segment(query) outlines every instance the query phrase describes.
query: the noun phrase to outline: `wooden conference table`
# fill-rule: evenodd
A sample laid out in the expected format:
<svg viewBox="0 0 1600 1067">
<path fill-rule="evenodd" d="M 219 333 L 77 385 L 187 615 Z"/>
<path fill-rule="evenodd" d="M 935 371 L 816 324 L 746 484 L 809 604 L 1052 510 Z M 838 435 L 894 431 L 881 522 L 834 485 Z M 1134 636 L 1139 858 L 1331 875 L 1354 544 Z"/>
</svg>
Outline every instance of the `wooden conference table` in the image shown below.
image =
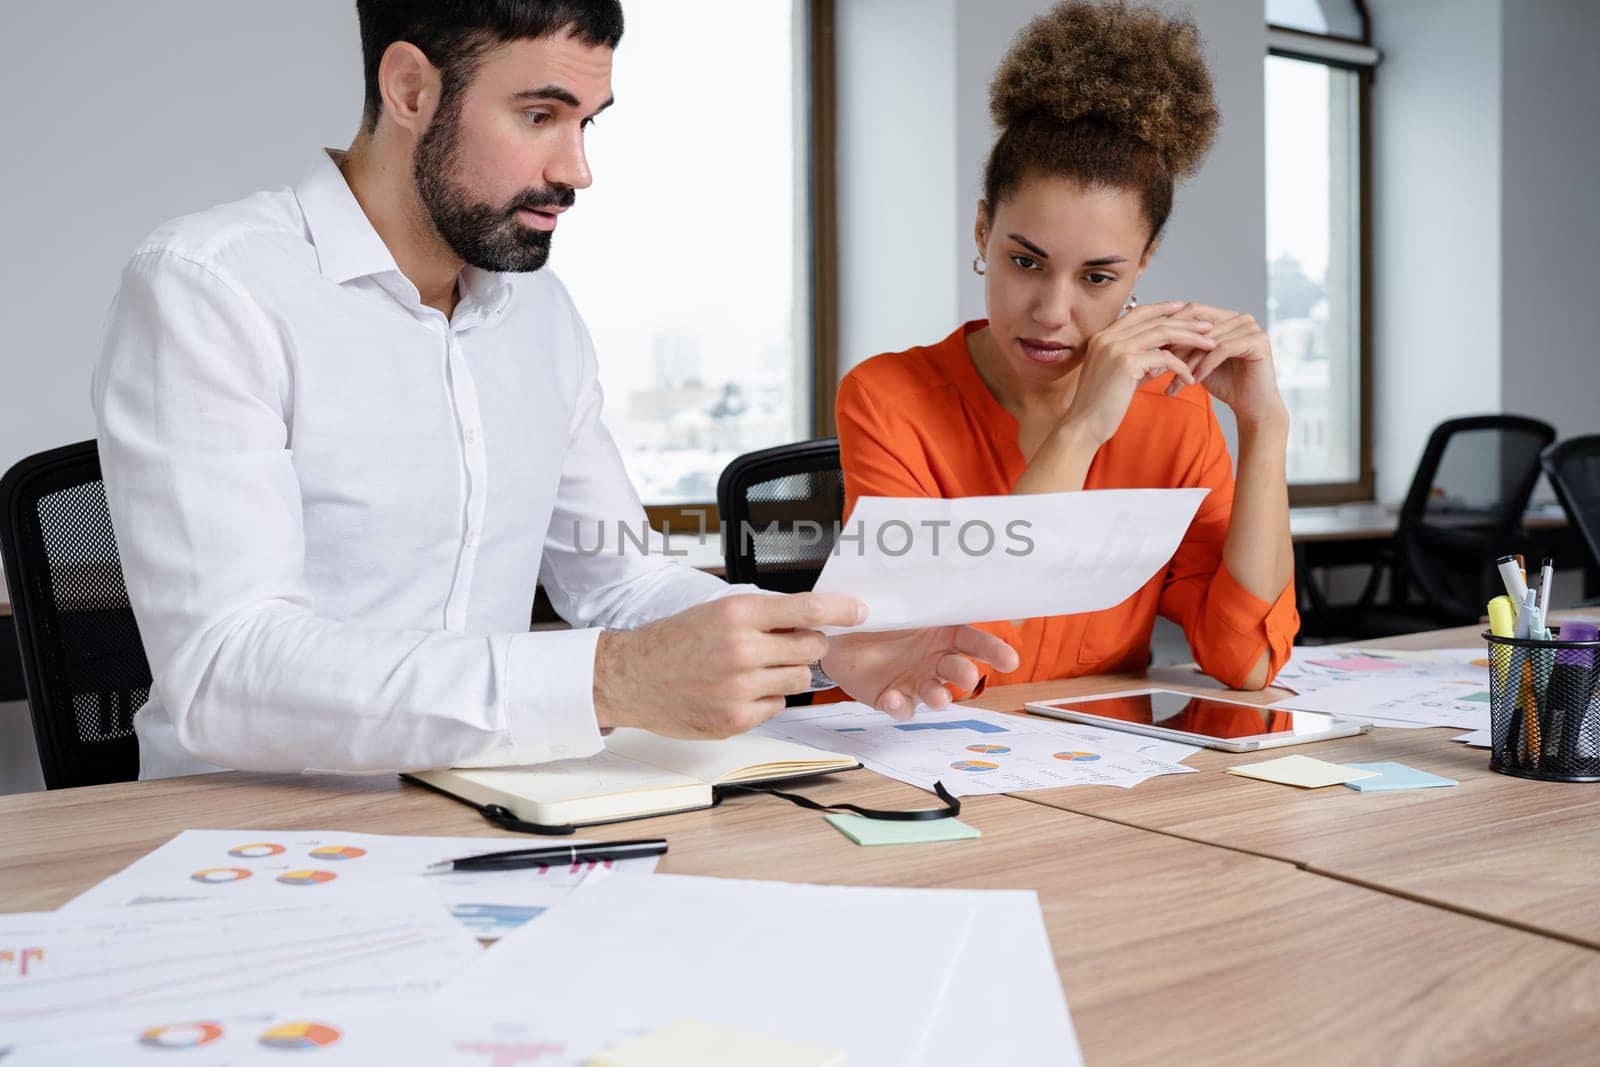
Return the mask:
<svg viewBox="0 0 1600 1067">
<path fill-rule="evenodd" d="M 868 849 L 853 845 L 816 815 L 771 798 L 742 797 L 710 810 L 592 830 L 594 838 L 636 836 L 642 827 L 671 839 L 664 872 L 828 883 L 1037 890 L 1080 1041 L 1089 1064 L 1144 1064 L 1175 1056 L 1185 1063 L 1568 1062 L 1594 1040 L 1600 1006 L 1600 788 L 1526 782 L 1489 773 L 1486 753 L 1452 743 L 1447 730 L 1388 730 L 1307 750 L 1326 759 L 1396 758 L 1461 779 L 1458 788 L 1369 796 L 1337 787 L 1307 793 L 1221 774 L 1220 767 L 1251 758 L 1204 752 L 1189 761 L 1203 773 L 1154 779 L 1132 790 L 1083 788 L 966 799 L 962 817 L 984 832 L 979 841 Z M 0 859 L 0 908 L 52 909 L 188 826 L 194 825 L 455 835 L 495 833 L 468 808 L 388 776 L 357 778 L 232 773 L 0 798 L 6 848 Z M 863 770 L 799 787 L 816 799 L 909 807 L 927 804 L 927 794 Z M 994 690 L 977 703 L 1013 709 L 1031 692 L 1108 691 L 1143 679 L 1111 678 Z M 1433 643 L 1461 644 L 1468 634 L 1433 635 Z M 1004 1019 L 974 1019 L 974 1026 L 1004 1026 Z"/>
</svg>

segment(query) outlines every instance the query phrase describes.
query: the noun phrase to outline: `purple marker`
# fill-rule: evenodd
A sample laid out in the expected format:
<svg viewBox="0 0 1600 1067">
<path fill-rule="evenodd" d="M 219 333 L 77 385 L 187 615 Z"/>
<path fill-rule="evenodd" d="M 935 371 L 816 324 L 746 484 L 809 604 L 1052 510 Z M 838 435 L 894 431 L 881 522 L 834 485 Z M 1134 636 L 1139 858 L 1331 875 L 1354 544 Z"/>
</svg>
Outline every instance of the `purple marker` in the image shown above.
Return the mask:
<svg viewBox="0 0 1600 1067">
<path fill-rule="evenodd" d="M 1591 757 L 1596 754 L 1582 752 L 1585 717 L 1596 712 L 1597 678 L 1595 650 L 1558 648 L 1555 652 L 1551 681 L 1549 688 L 1553 738 L 1557 739 L 1554 759 L 1569 766 L 1580 757 Z M 1564 622 L 1559 629 L 1559 641 L 1600 641 L 1600 627 L 1588 619 Z M 1600 730 L 1599 723 L 1593 730 Z"/>
</svg>

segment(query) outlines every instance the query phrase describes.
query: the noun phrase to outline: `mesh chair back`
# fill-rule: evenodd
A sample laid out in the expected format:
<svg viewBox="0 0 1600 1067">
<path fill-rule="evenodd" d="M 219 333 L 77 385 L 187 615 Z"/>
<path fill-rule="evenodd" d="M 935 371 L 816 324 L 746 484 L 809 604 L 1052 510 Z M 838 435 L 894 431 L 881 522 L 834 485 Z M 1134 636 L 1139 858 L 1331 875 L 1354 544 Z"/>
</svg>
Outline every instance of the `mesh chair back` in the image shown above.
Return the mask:
<svg viewBox="0 0 1600 1067">
<path fill-rule="evenodd" d="M 1578 530 L 1588 549 L 1592 566 L 1600 569 L 1600 433 L 1567 439 L 1545 449 L 1541 455 L 1541 464 L 1557 495 L 1572 525 Z"/>
<path fill-rule="evenodd" d="M 845 493 L 837 438 L 827 438 L 775 447 L 737 457 L 723 472 L 718 486 L 718 503 L 723 526 L 726 579 L 731 583 L 752 583 L 763 589 L 789 593 L 811 590 L 834 547 L 837 524 L 842 517 Z"/>
<path fill-rule="evenodd" d="M 1489 415 L 1446 420 L 1432 432 L 1400 513 L 1396 538 L 1404 571 L 1441 622 L 1470 624 L 1481 618 L 1486 602 L 1501 589 L 1494 563 L 1513 544 L 1540 471 L 1539 454 L 1555 437 L 1554 427 L 1539 420 L 1513 415 Z"/>
<path fill-rule="evenodd" d="M 151 675 L 126 592 L 115 538 L 106 504 L 96 443 L 92 440 L 41 453 L 21 461 L 0 480 L 0 543 L 22 656 L 23 672 L 44 779 L 48 789 L 130 780 L 138 776 L 138 752 L 132 724 L 133 713 L 148 699 Z"/>
</svg>

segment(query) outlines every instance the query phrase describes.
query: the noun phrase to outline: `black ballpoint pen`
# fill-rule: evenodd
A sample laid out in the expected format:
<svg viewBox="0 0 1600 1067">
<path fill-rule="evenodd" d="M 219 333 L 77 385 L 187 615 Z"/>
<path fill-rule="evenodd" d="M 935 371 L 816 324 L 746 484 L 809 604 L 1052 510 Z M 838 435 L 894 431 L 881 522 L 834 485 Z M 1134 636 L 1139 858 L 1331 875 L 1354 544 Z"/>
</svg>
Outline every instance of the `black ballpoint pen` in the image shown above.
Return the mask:
<svg viewBox="0 0 1600 1067">
<path fill-rule="evenodd" d="M 444 869 L 454 871 L 503 870 L 555 865 L 623 860 L 660 855 L 668 851 L 666 839 L 640 839 L 634 840 L 544 847 L 482 854 L 442 861 L 429 866 L 431 870 Z"/>
</svg>

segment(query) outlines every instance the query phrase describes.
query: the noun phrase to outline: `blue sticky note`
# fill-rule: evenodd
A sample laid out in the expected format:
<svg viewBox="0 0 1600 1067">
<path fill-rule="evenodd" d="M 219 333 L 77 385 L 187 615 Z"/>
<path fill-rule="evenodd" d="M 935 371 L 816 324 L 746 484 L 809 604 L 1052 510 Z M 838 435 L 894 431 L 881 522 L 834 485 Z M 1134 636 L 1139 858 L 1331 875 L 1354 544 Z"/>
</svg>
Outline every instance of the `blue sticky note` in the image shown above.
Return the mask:
<svg viewBox="0 0 1600 1067">
<path fill-rule="evenodd" d="M 1343 765 L 1352 769 L 1373 772 L 1376 776 L 1343 783 L 1348 787 L 1360 791 L 1385 791 L 1454 786 L 1459 783 L 1455 780 L 1439 776 L 1396 762 L 1376 762 L 1372 763 L 1351 763 Z"/>
</svg>

